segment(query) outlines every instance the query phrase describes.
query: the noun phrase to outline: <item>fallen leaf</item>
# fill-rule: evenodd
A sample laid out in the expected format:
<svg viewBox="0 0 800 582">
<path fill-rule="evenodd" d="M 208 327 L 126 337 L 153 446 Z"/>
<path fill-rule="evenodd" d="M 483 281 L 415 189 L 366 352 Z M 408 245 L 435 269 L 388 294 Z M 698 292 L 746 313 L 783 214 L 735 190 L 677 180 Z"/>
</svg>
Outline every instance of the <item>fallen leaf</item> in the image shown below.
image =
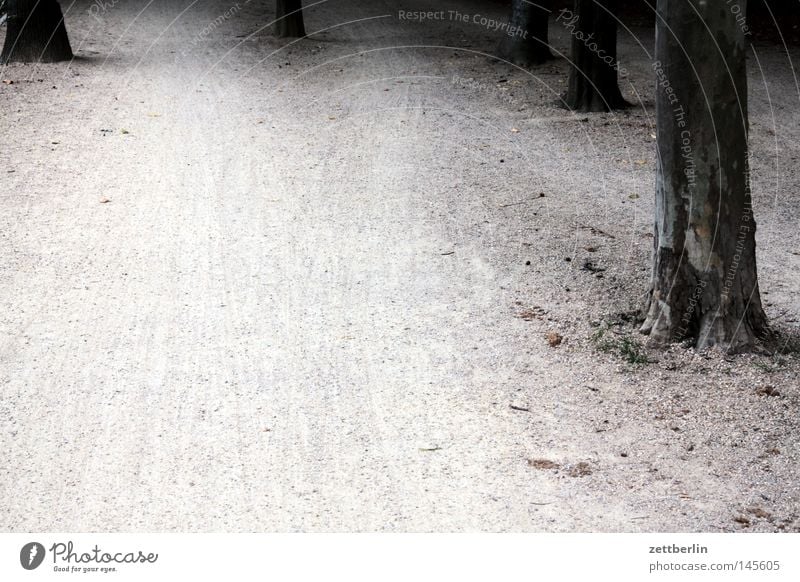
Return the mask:
<svg viewBox="0 0 800 582">
<path fill-rule="evenodd" d="M 757 507 L 751 507 L 747 511 L 752 515 L 758 518 L 764 519 L 771 520 L 773 517 L 771 513 L 761 508 Z"/>
<path fill-rule="evenodd" d="M 759 388 L 755 391 L 759 395 L 763 395 L 768 396 L 777 397 L 781 395 L 779 391 L 772 386 L 768 385 Z"/>
<path fill-rule="evenodd" d="M 600 273 L 606 271 L 606 268 L 597 266 L 590 260 L 586 259 L 581 268 L 582 270 L 587 271 L 593 273 Z"/>
<path fill-rule="evenodd" d="M 537 469 L 542 470 L 552 470 L 560 468 L 559 464 L 550 460 L 544 459 L 528 459 L 528 465 Z"/>
<path fill-rule="evenodd" d="M 751 521 L 747 518 L 743 516 L 736 516 L 735 518 L 734 516 L 734 521 L 740 524 L 745 526 L 749 526 Z"/>
<path fill-rule="evenodd" d="M 517 317 L 526 321 L 532 321 L 537 319 L 541 319 L 545 314 L 546 316 L 546 311 L 537 306 L 531 307 L 533 308 L 523 310 L 517 314 Z"/>
<path fill-rule="evenodd" d="M 586 462 L 580 462 L 573 466 L 569 468 L 568 474 L 572 477 L 581 477 L 591 475 L 593 471 L 592 470 L 590 465 Z"/>
<path fill-rule="evenodd" d="M 556 347 L 561 344 L 563 340 L 563 336 L 556 332 L 551 330 L 546 333 L 545 336 L 548 342 L 551 347 Z"/>
</svg>

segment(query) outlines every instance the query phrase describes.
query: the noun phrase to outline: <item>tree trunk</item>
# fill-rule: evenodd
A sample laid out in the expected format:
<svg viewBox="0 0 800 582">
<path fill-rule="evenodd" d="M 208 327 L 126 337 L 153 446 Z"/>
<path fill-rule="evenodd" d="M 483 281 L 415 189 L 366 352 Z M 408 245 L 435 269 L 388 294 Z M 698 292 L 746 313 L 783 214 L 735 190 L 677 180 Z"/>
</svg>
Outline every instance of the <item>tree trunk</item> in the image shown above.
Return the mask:
<svg viewBox="0 0 800 582">
<path fill-rule="evenodd" d="M 548 40 L 549 11 L 550 0 L 537 0 L 535 4 L 524 0 L 512 0 L 511 14 L 508 28 L 498 50 L 500 57 L 510 62 L 526 68 L 553 59 Z"/>
<path fill-rule="evenodd" d="M 302 37 L 306 36 L 304 25 L 302 9 L 302 0 L 277 0 L 276 13 L 276 35 L 281 38 L 287 38 Z"/>
<path fill-rule="evenodd" d="M 617 37 L 616 0 L 574 0 L 574 12 L 567 9 L 561 11 L 556 21 L 564 26 L 572 37 L 571 48 L 572 67 L 570 72 L 567 92 L 563 100 L 567 108 L 583 112 L 603 112 L 623 108 L 628 105 L 623 98 L 618 86 Z"/>
<path fill-rule="evenodd" d="M 8 15 L 6 36 L 0 62 L 54 62 L 70 60 L 73 56 L 59 3 L 55 0 L 8 0 Z"/>
<path fill-rule="evenodd" d="M 658 0 L 655 71 L 658 79 L 656 102 L 658 160 L 656 186 L 655 249 L 651 288 L 642 331 L 649 334 L 656 345 L 690 337 L 698 348 L 715 346 L 730 352 L 752 349 L 767 330 L 767 322 L 761 303 L 756 269 L 755 230 L 749 183 L 746 53 L 745 36 L 733 13 L 716 3 L 700 0 Z"/>
</svg>

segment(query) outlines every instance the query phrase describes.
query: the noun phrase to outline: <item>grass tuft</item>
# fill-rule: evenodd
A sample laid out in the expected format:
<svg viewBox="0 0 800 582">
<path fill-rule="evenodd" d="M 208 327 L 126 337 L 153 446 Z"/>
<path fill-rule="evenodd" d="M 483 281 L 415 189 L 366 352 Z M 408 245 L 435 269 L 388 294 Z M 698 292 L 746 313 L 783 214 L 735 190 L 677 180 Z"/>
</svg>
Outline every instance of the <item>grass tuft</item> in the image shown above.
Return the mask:
<svg viewBox="0 0 800 582">
<path fill-rule="evenodd" d="M 645 365 L 651 362 L 647 355 L 645 348 L 639 341 L 632 337 L 627 335 L 619 336 L 609 332 L 608 326 L 600 326 L 590 337 L 590 339 L 597 349 L 602 352 L 611 354 L 624 360 L 628 363 L 637 366 Z"/>
</svg>

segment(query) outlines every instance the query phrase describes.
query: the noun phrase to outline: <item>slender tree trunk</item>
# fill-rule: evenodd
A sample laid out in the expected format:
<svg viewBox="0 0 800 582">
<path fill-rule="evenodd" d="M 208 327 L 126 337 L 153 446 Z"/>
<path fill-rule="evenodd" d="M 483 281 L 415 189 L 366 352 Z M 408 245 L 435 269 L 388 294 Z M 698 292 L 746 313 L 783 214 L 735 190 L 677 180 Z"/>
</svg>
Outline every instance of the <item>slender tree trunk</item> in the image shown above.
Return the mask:
<svg viewBox="0 0 800 582">
<path fill-rule="evenodd" d="M 534 0 L 530 2 L 523 0 L 512 0 L 510 22 L 506 34 L 500 44 L 498 51 L 501 58 L 523 67 L 530 67 L 554 58 L 549 48 L 548 31 L 551 0 Z"/>
<path fill-rule="evenodd" d="M 8 0 L 8 15 L 6 36 L 0 62 L 54 62 L 68 60 L 73 57 L 59 2 L 55 0 Z"/>
<path fill-rule="evenodd" d="M 767 330 L 767 320 L 762 308 L 757 277 L 754 222 L 749 185 L 746 50 L 745 36 L 734 14 L 715 2 L 700 0 L 658 0 L 655 71 L 658 81 L 656 104 L 658 157 L 656 195 L 655 248 L 651 287 L 643 329 L 657 345 L 690 337 L 698 348 L 716 346 L 730 352 L 751 349 Z"/>
<path fill-rule="evenodd" d="M 276 35 L 281 38 L 294 37 L 302 37 L 306 36 L 302 10 L 302 0 L 277 0 L 276 15 Z"/>
<path fill-rule="evenodd" d="M 574 11 L 562 10 L 555 21 L 564 26 L 571 36 L 571 52 L 572 66 L 569 77 L 568 89 L 563 101 L 568 109 L 584 112 L 603 112 L 622 108 L 628 105 L 623 98 L 618 86 L 617 37 L 616 0 L 574 0 Z"/>
</svg>

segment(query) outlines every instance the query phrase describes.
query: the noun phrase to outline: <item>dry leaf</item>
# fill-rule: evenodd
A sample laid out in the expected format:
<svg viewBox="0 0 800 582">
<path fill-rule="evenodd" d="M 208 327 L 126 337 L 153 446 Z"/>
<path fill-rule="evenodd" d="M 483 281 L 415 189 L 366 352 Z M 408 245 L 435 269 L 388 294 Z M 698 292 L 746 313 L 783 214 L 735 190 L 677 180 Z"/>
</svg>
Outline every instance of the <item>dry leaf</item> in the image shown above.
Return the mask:
<svg viewBox="0 0 800 582">
<path fill-rule="evenodd" d="M 546 315 L 546 311 L 540 307 L 535 306 L 531 308 L 523 310 L 517 314 L 517 317 L 522 319 L 526 321 L 531 321 L 542 318 Z"/>
<path fill-rule="evenodd" d="M 537 469 L 544 470 L 552 470 L 560 468 L 559 464 L 547 459 L 528 459 L 528 465 Z"/>
<path fill-rule="evenodd" d="M 554 331 L 548 331 L 545 335 L 548 342 L 551 347 L 555 347 L 561 344 L 563 340 L 563 336 L 558 333 Z"/>
<path fill-rule="evenodd" d="M 570 468 L 568 474 L 572 477 L 580 477 L 587 476 L 592 474 L 592 470 L 590 465 L 586 462 L 580 462 Z"/>
</svg>

